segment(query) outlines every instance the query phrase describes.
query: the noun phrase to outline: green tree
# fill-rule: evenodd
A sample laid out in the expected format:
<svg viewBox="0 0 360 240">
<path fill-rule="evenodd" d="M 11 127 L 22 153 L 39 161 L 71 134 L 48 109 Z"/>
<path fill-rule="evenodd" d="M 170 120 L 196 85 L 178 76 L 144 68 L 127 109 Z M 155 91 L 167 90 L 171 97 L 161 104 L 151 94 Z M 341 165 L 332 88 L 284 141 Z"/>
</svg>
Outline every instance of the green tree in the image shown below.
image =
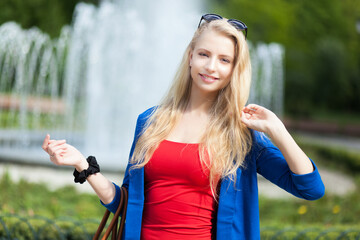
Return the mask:
<svg viewBox="0 0 360 240">
<path fill-rule="evenodd" d="M 50 0 L 52 1 L 44 0 L 0 0 L 0 24 L 10 21 L 14 21 L 20 24 L 25 29 L 33 27 L 37 27 L 46 32 L 52 37 L 57 37 L 59 34 L 62 27 L 71 23 L 73 12 L 76 5 L 81 0 Z M 99 0 L 88 0 L 83 2 L 87 2 L 95 4 L 99 4 Z"/>
<path fill-rule="evenodd" d="M 285 112 L 292 114 L 311 115 L 311 109 L 317 107 L 329 110 L 345 110 L 360 113 L 360 35 L 356 30 L 356 21 L 360 21 L 360 6 L 357 0 L 320 0 L 316 1 L 294 0 L 277 0 L 271 1 L 259 0 L 255 1 L 249 0 L 229 0 L 223 1 L 213 0 L 213 9 L 217 12 L 231 18 L 237 18 L 244 21 L 249 26 L 248 37 L 253 43 L 264 42 L 280 42 L 286 47 L 285 66 Z"/>
</svg>

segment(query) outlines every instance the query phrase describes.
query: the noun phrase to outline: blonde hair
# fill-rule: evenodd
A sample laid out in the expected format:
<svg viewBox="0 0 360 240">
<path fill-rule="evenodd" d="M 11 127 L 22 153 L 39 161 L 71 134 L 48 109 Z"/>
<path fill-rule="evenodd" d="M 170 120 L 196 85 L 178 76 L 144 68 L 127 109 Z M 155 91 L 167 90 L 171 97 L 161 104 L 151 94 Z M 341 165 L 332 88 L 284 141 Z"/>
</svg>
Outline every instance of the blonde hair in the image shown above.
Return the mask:
<svg viewBox="0 0 360 240">
<path fill-rule="evenodd" d="M 232 75 L 229 84 L 219 91 L 218 95 L 210 110 L 210 121 L 199 145 L 200 158 L 202 165 L 208 168 L 210 173 L 209 175 L 210 185 L 214 198 L 217 194 L 217 185 L 219 178 L 231 177 L 235 182 L 236 176 L 236 172 L 239 167 L 244 167 L 244 160 L 251 147 L 251 135 L 249 129 L 240 121 L 241 111 L 247 102 L 249 94 L 251 81 L 251 69 L 249 51 L 245 38 L 242 32 L 237 30 L 224 19 L 203 23 L 194 34 L 192 39 L 185 52 L 172 86 L 160 105 L 148 120 L 143 132 L 136 145 L 131 161 L 134 165 L 133 168 L 140 168 L 145 166 L 160 143 L 169 135 L 184 111 L 189 101 L 192 82 L 189 63 L 191 54 L 201 34 L 207 29 L 216 31 L 234 40 L 235 44 L 235 60 Z"/>
</svg>

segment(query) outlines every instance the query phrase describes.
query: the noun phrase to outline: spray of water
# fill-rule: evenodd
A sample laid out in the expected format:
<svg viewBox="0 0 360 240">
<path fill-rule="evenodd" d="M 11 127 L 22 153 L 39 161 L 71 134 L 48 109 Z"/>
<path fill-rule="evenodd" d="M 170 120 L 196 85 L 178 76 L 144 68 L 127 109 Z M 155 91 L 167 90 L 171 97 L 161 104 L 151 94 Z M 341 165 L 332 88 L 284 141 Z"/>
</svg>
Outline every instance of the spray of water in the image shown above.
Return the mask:
<svg viewBox="0 0 360 240">
<path fill-rule="evenodd" d="M 0 27 L 0 56 L 0 154 L 2 158 L 44 162 L 48 161 L 39 147 L 44 136 L 48 131 L 54 138 L 65 138 L 80 149 L 86 155 L 91 154 L 96 155 L 103 167 L 117 169 L 125 167 L 137 116 L 143 110 L 157 104 L 168 88 L 185 49 L 196 27 L 203 8 L 201 1 L 167 1 L 163 0 L 151 1 L 130 0 L 126 1 L 103 1 L 99 7 L 82 3 L 76 6 L 72 27 L 64 27 L 59 38 L 52 40 L 38 29 L 22 30 L 16 23 L 6 23 Z M 253 70 L 253 88 L 251 94 L 251 102 L 259 103 L 281 114 L 282 108 L 283 49 L 279 44 L 251 46 Z"/>
</svg>

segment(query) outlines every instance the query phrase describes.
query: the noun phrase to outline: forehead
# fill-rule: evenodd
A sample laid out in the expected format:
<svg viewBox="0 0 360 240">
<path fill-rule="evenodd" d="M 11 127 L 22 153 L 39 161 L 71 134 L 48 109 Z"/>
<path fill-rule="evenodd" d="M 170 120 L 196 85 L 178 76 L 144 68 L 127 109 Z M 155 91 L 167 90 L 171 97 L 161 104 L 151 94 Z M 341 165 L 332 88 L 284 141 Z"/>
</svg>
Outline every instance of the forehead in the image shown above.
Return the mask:
<svg viewBox="0 0 360 240">
<path fill-rule="evenodd" d="M 221 54 L 228 55 L 233 57 L 235 52 L 235 43 L 233 39 L 223 33 L 221 33 L 217 31 L 209 29 L 205 29 L 199 37 L 196 43 L 195 42 L 194 50 L 200 49 L 204 49 L 216 53 Z"/>
</svg>

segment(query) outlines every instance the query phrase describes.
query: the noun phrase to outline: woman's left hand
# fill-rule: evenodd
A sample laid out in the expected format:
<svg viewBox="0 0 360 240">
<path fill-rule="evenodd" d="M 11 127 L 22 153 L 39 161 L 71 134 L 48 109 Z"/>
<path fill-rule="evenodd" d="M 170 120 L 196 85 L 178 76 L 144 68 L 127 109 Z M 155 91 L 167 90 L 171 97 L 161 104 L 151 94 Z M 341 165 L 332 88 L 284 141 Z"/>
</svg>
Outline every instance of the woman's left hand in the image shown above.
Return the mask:
<svg viewBox="0 0 360 240">
<path fill-rule="evenodd" d="M 249 104 L 243 108 L 241 118 L 242 121 L 247 127 L 257 131 L 264 132 L 268 134 L 274 129 L 278 127 L 282 127 L 284 125 L 283 124 L 279 118 L 271 111 L 261 106 L 254 104 Z"/>
</svg>

